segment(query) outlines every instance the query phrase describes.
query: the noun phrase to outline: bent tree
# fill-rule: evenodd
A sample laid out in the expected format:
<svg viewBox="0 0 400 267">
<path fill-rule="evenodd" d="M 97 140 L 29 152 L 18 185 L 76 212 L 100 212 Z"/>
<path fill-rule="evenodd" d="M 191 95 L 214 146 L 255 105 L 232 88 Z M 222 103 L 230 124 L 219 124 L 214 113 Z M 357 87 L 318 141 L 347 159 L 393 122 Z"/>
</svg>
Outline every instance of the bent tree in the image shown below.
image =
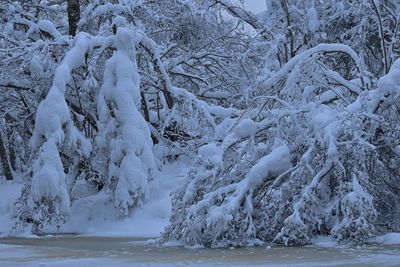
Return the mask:
<svg viewBox="0 0 400 267">
<path fill-rule="evenodd" d="M 200 147 L 197 163 L 190 172 L 185 183 L 173 196 L 173 210 L 170 223 L 162 237 L 161 242 L 177 240 L 189 245 L 201 244 L 210 247 L 247 245 L 268 242 L 281 243 L 287 245 L 300 245 L 309 243 L 314 235 L 332 235 L 338 240 L 349 240 L 360 243 L 369 239 L 375 232 L 387 228 L 396 231 L 400 226 L 393 212 L 393 205 L 399 208 L 400 200 L 397 187 L 393 187 L 393 177 L 398 177 L 399 146 L 396 141 L 400 133 L 396 123 L 399 118 L 397 102 L 400 96 L 400 59 L 394 63 L 388 74 L 379 79 L 373 90 L 367 90 L 365 85 L 368 79 L 359 68 L 360 60 L 356 53 L 348 46 L 332 44 L 321 44 L 294 57 L 278 72 L 262 82 L 266 92 L 276 92 L 272 95 L 256 95 L 252 106 L 232 125 L 225 139 Z M 358 74 L 351 80 L 344 79 L 335 69 L 330 69 L 326 58 L 342 52 L 351 57 Z M 390 202 L 381 202 L 388 195 Z"/>
<path fill-rule="evenodd" d="M 69 192 L 77 178 L 76 173 L 81 166 L 82 161 L 91 157 L 91 151 L 95 151 L 98 158 L 102 158 L 106 168 L 101 175 L 105 175 L 105 188 L 111 192 L 110 199 L 123 216 L 128 215 L 132 207 L 140 205 L 149 194 L 148 185 L 155 170 L 155 161 L 151 150 L 152 144 L 149 129 L 144 119 L 136 107 L 140 106 L 140 94 L 139 90 L 140 78 L 137 72 L 135 60 L 135 34 L 132 29 L 118 27 L 116 35 L 108 37 L 92 36 L 86 33 L 79 33 L 71 50 L 67 53 L 62 62 L 57 68 L 52 87 L 47 96 L 40 104 L 36 113 L 35 128 L 31 142 L 32 147 L 38 150 L 37 157 L 30 182 L 26 184 L 19 206 L 20 221 L 24 224 L 26 222 L 33 222 L 34 232 L 42 231 L 44 226 L 58 226 L 67 220 L 69 215 L 70 201 Z M 117 49 L 105 64 L 103 80 L 97 99 L 97 111 L 99 115 L 98 130 L 94 146 L 75 125 L 71 117 L 71 112 L 65 100 L 65 88 L 70 81 L 72 71 L 84 65 L 87 56 L 94 47 L 105 49 L 106 45 Z M 68 169 L 63 166 L 62 157 L 68 158 L 69 164 Z"/>
<path fill-rule="evenodd" d="M 330 235 L 341 241 L 364 242 L 377 233 L 400 230 L 398 167 L 399 150 L 398 105 L 400 43 L 398 1 L 299 1 L 295 0 L 267 1 L 268 11 L 255 15 L 229 0 L 181 1 L 160 0 L 156 1 L 47 1 L 30 0 L 0 2 L 0 89 L 6 93 L 0 95 L 0 120 L 2 127 L 0 144 L 1 174 L 17 181 L 25 178 L 25 185 L 15 207 L 18 228 L 29 229 L 36 233 L 52 231 L 75 216 L 87 216 L 88 222 L 95 219 L 88 210 L 101 216 L 127 217 L 149 199 L 150 192 L 157 189 L 157 172 L 162 163 L 188 158 L 194 163 L 184 182 L 174 194 L 171 220 L 160 242 L 177 240 L 189 245 L 201 244 L 210 247 L 271 242 L 289 245 L 307 244 L 315 235 Z M 84 214 L 71 214 L 78 209 Z"/>
</svg>

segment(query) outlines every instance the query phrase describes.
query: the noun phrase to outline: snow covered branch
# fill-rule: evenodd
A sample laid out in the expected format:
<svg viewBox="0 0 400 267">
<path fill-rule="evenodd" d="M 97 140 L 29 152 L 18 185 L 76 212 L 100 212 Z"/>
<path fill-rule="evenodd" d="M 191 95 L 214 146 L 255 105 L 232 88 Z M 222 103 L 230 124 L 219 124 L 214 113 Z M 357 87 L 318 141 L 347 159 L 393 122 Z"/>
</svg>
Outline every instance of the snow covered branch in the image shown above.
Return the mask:
<svg viewBox="0 0 400 267">
<path fill-rule="evenodd" d="M 67 190 L 67 175 L 65 174 L 63 165 L 61 161 L 60 152 L 69 156 L 88 156 L 92 148 L 90 143 L 75 127 L 70 115 L 69 109 L 65 99 L 65 95 L 66 87 L 69 82 L 72 71 L 85 63 L 85 56 L 93 47 L 102 43 L 103 38 L 96 38 L 84 33 L 82 33 L 77 36 L 74 46 L 65 56 L 61 64 L 57 67 L 52 85 L 46 97 L 39 105 L 36 113 L 35 126 L 30 143 L 33 148 L 38 150 L 37 158 L 34 165 L 32 179 L 30 186 L 30 195 L 27 203 L 33 218 L 35 230 L 33 231 L 39 231 L 47 224 L 51 225 L 53 224 L 58 225 L 67 219 L 69 213 L 70 200 Z M 23 220 L 32 219 L 32 218 L 21 218 Z"/>
<path fill-rule="evenodd" d="M 295 56 L 276 73 L 266 80 L 262 82 L 263 86 L 269 88 L 275 85 L 293 70 L 298 63 L 308 58 L 314 54 L 319 53 L 344 53 L 350 56 L 359 70 L 362 70 L 361 65 L 361 61 L 359 57 L 355 51 L 350 47 L 346 45 L 340 44 L 320 44 Z"/>
<path fill-rule="evenodd" d="M 127 216 L 135 206 L 141 205 L 149 196 L 149 182 L 155 178 L 153 176 L 156 170 L 152 149 L 152 142 L 149 128 L 139 109 L 141 103 L 140 86 L 140 78 L 137 70 L 135 45 L 138 41 L 139 35 L 126 27 L 118 27 L 114 43 L 116 50 L 111 58 L 107 60 L 104 72 L 104 78 L 98 97 L 97 106 L 99 117 L 99 132 L 96 138 L 97 159 L 107 165 L 103 173 L 106 177 L 106 185 L 112 193 L 112 199 L 121 216 Z"/>
<path fill-rule="evenodd" d="M 231 127 L 231 131 L 221 143 L 210 144 L 200 147 L 197 166 L 189 173 L 187 182 L 175 193 L 170 227 L 166 229 L 161 242 L 177 240 L 189 245 L 201 244 L 209 247 L 256 244 L 271 242 L 289 245 L 303 245 L 309 243 L 313 236 L 330 234 L 339 241 L 350 240 L 356 243 L 363 243 L 376 233 L 380 220 L 379 213 L 388 218 L 387 209 L 377 210 L 376 205 L 390 189 L 377 183 L 390 183 L 390 174 L 393 170 L 385 153 L 397 158 L 398 150 L 392 150 L 394 140 L 387 136 L 386 132 L 398 136 L 398 130 L 385 126 L 399 116 L 393 113 L 392 99 L 399 99 L 400 82 L 396 77 L 399 65 L 397 60 L 387 75 L 379 80 L 377 89 L 363 92 L 357 91 L 358 96 L 349 103 L 344 102 L 345 110 L 333 104 L 321 104 L 310 99 L 305 106 L 300 98 L 282 95 L 284 104 L 261 114 L 266 118 L 258 122 L 246 118 Z M 294 58 L 275 76 L 267 80 L 269 84 L 282 78 L 293 69 L 300 59 L 321 51 L 342 51 L 351 55 L 355 62 L 360 62 L 356 54 L 346 46 L 322 45 Z M 380 149 L 374 138 L 375 134 L 381 135 Z M 272 137 L 279 141 L 283 146 L 276 146 L 271 141 Z M 290 84 L 296 84 L 296 76 L 292 76 Z M 343 84 L 348 84 L 343 78 L 335 77 Z M 270 172 L 270 166 L 278 168 L 276 172 Z"/>
</svg>

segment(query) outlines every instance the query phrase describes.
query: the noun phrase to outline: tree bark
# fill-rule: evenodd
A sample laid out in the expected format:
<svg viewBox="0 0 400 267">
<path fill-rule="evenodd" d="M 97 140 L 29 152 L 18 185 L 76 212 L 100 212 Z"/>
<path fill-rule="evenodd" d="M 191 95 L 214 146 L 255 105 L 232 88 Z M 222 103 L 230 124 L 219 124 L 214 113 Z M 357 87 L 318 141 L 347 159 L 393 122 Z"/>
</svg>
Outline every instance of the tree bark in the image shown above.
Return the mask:
<svg viewBox="0 0 400 267">
<path fill-rule="evenodd" d="M 3 173 L 7 181 L 8 180 L 13 180 L 13 177 L 11 169 L 9 163 L 7 155 L 6 150 L 1 132 L 0 133 L 0 158 L 2 163 Z"/>
<path fill-rule="evenodd" d="M 75 36 L 77 28 L 78 23 L 80 19 L 80 5 L 79 0 L 68 0 L 67 3 L 68 3 L 67 10 L 68 14 L 69 30 L 69 35 L 74 36 Z"/>
<path fill-rule="evenodd" d="M 374 0 L 371 0 L 372 5 L 375 12 L 377 16 L 379 29 L 379 35 L 381 42 L 381 47 L 383 59 L 384 69 L 384 74 L 387 74 L 389 71 L 390 66 L 389 68 L 387 57 L 386 46 L 384 37 L 384 33 L 381 16 L 379 11 L 379 7 L 376 4 Z"/>
<path fill-rule="evenodd" d="M 10 125 L 15 122 L 14 118 L 8 113 L 6 113 L 5 115 L 6 129 L 8 130 L 6 130 L 9 146 L 8 151 L 9 149 L 9 158 L 11 167 L 15 172 L 16 168 L 16 156 L 13 142 L 12 141 L 13 129 Z"/>
</svg>

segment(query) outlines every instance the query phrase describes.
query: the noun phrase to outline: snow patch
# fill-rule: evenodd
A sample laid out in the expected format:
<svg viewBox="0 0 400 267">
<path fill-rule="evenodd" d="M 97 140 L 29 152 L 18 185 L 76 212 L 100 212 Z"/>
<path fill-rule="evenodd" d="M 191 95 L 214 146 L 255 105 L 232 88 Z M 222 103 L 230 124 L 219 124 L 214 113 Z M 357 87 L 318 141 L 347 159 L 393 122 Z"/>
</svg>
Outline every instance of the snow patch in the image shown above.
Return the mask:
<svg viewBox="0 0 400 267">
<path fill-rule="evenodd" d="M 235 135 L 239 138 L 243 138 L 249 136 L 253 136 L 256 132 L 256 124 L 253 120 L 249 119 L 245 118 L 247 119 L 243 119 L 240 121 L 239 122 L 234 129 Z"/>
<path fill-rule="evenodd" d="M 6 181 L 0 184 L 0 198 L 1 196 L 0 205 L 0 237 L 3 235 L 7 235 L 11 230 L 14 225 L 13 212 L 13 205 L 16 200 L 21 194 L 22 184 L 14 182 Z"/>
<path fill-rule="evenodd" d="M 400 233 L 389 233 L 376 237 L 374 241 L 380 244 L 385 245 L 400 245 Z"/>
</svg>

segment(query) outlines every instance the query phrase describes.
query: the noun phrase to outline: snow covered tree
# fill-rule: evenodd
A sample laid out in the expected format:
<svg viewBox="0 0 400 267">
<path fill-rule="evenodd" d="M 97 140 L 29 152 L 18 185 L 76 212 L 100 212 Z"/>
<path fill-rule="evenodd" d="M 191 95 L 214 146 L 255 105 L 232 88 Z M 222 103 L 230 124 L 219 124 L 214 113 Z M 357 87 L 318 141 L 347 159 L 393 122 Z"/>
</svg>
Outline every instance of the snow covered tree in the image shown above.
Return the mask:
<svg viewBox="0 0 400 267">
<path fill-rule="evenodd" d="M 23 193 L 16 206 L 17 216 L 22 224 L 33 223 L 35 232 L 39 232 L 48 226 L 58 226 L 68 218 L 68 212 L 71 200 L 79 199 L 82 188 L 93 193 L 102 190 L 109 192 L 109 196 L 121 216 L 128 216 L 133 207 L 140 205 L 149 195 L 149 182 L 153 180 L 156 169 L 156 161 L 153 155 L 149 124 L 142 115 L 140 109 L 146 107 L 146 101 L 141 90 L 141 80 L 138 74 L 135 45 L 145 49 L 147 55 L 146 59 L 152 62 L 160 81 L 158 86 L 164 95 L 164 108 L 166 116 L 177 118 L 171 110 L 174 106 L 172 94 L 179 104 L 175 108 L 183 107 L 189 102 L 188 110 L 199 109 L 212 124 L 211 116 L 204 107 L 205 103 L 199 101 L 190 93 L 174 87 L 163 63 L 156 43 L 143 32 L 121 16 L 116 16 L 111 23 L 104 21 L 100 25 L 102 32 L 91 27 L 93 35 L 82 32 L 77 34 L 73 41 L 58 32 L 50 21 L 39 22 L 47 32 L 53 33 L 57 44 L 72 45 L 55 71 L 53 83 L 46 97 L 39 105 L 36 112 L 35 127 L 31 140 L 31 149 L 36 150 L 33 171 L 29 173 Z M 118 4 L 112 5 L 99 3 L 93 6 L 95 10 L 93 20 L 113 8 L 124 6 Z M 84 27 L 87 17 L 83 16 L 80 26 Z M 35 60 L 36 67 L 40 69 L 41 61 Z M 153 136 L 160 136 L 164 135 L 153 130 Z M 119 66 L 120 62 L 126 63 L 123 67 Z M 133 4 L 124 7 L 135 8 Z M 187 112 L 184 116 L 194 115 Z M 96 13 L 103 9 L 103 13 Z"/>
<path fill-rule="evenodd" d="M 179 240 L 188 245 L 200 244 L 211 247 L 272 242 L 288 245 L 307 244 L 314 235 L 331 235 L 340 241 L 363 242 L 378 232 L 400 230 L 398 211 L 400 203 L 397 166 L 399 159 L 398 98 L 400 6 L 396 0 L 368 1 L 266 0 L 268 10 L 255 15 L 229 0 L 89 1 L 34 1 L 3 1 L 0 5 L 0 91 L 0 144 L 1 172 L 11 179 L 26 179 L 23 191 L 15 207 L 19 226 L 33 225 L 32 232 L 39 233 L 60 225 L 68 219 L 70 206 L 95 196 L 120 217 L 128 216 L 147 200 L 157 181 L 158 167 L 167 160 L 179 160 L 182 154 L 195 162 L 184 183 L 174 194 L 171 222 L 160 241 Z"/>
<path fill-rule="evenodd" d="M 89 36 L 82 33 L 77 38 L 73 47 L 65 56 L 63 60 L 56 70 L 52 86 L 45 99 L 40 103 L 36 112 L 35 127 L 30 143 L 32 148 L 37 151 L 37 157 L 34 163 L 32 174 L 32 179 L 25 184 L 29 192 L 21 196 L 21 201 L 18 206 L 21 223 L 33 222 L 34 232 L 41 231 L 44 226 L 49 225 L 59 225 L 65 221 L 69 215 L 70 199 L 67 185 L 72 183 L 67 179 L 72 179 L 65 170 L 73 170 L 79 163 L 81 157 L 88 157 L 92 148 L 90 142 L 84 136 L 75 126 L 70 114 L 69 108 L 65 99 L 65 94 L 67 86 L 70 80 L 71 72 L 84 63 L 85 55 L 92 44 Z M 70 162 L 69 166 L 64 167 L 61 158 L 66 157 Z"/>
<path fill-rule="evenodd" d="M 114 15 L 120 15 L 142 32 L 143 37 L 137 48 L 137 61 L 139 72 L 148 74 L 142 75 L 141 84 L 142 113 L 150 125 L 153 140 L 159 149 L 157 153 L 164 157 L 173 157 L 180 154 L 189 154 L 196 150 L 196 146 L 205 134 L 212 135 L 214 122 L 209 110 L 203 108 L 205 101 L 213 106 L 221 104 L 228 108 L 230 104 L 230 99 L 238 99 L 239 95 L 243 94 L 242 85 L 247 83 L 244 78 L 246 71 L 241 61 L 236 60 L 240 53 L 245 51 L 245 44 L 250 42 L 250 37 L 238 34 L 234 23 L 218 20 L 217 11 L 206 13 L 201 4 L 195 3 L 190 4 L 180 1 L 164 1 L 149 1 L 139 4 L 135 2 L 116 2 L 111 4 L 107 1 L 95 1 L 86 7 L 79 25 L 80 29 L 95 34 L 99 31 L 107 32 L 114 31 L 111 24 Z M 229 66 L 234 63 L 239 66 Z"/>
<path fill-rule="evenodd" d="M 392 219 L 384 226 L 386 230 L 397 231 L 400 225 L 388 206 L 399 206 L 398 188 L 392 188 L 393 177 L 398 177 L 396 166 L 398 154 L 395 136 L 399 134 L 398 129 L 390 126 L 399 118 L 398 109 L 399 85 L 397 77 L 399 60 L 395 62 L 388 74 L 380 79 L 374 90 L 366 90 L 367 77 L 358 76 L 349 81 L 329 68 L 321 54 L 343 52 L 358 66 L 362 62 L 352 49 L 343 45 L 321 44 L 294 57 L 279 71 L 263 82 L 266 92 L 276 92 L 276 95 L 259 95 L 246 113 L 237 120 L 229 120 L 225 138 L 221 141 L 200 147 L 197 163 L 189 174 L 187 181 L 174 195 L 171 222 L 163 235 L 162 242 L 177 240 L 189 245 L 201 244 L 210 247 L 233 245 L 237 246 L 270 242 L 297 245 L 307 244 L 314 235 L 332 235 L 338 240 L 349 240 L 360 243 L 369 239 L 378 229 L 382 231 L 381 218 Z M 387 205 L 382 199 L 387 193 L 392 197 Z M 385 208 L 376 209 L 382 204 Z"/>
<path fill-rule="evenodd" d="M 45 95 L 51 84 L 52 75 L 58 60 L 63 57 L 64 47 L 69 40 L 59 38 L 60 34 L 52 22 L 47 18 L 55 18 L 59 11 L 58 7 L 50 6 L 43 6 L 35 1 L 30 4 L 24 2 L 20 3 L 16 1 L 3 1 L 0 5 L 0 14 L 2 18 L 0 25 L 1 29 L 0 42 L 0 58 L 1 64 L 0 85 L 2 93 L 0 97 L 1 101 L 0 111 L 1 123 L 6 142 L 5 147 L 9 155 L 10 167 L 17 177 L 29 170 L 30 151 L 28 141 L 32 134 L 35 109 L 40 101 Z M 34 5 L 38 8 L 37 17 L 33 16 Z"/>
<path fill-rule="evenodd" d="M 107 178 L 106 184 L 112 192 L 114 203 L 120 214 L 124 216 L 128 215 L 133 207 L 141 204 L 149 195 L 149 184 L 156 170 L 156 163 L 153 156 L 151 135 L 147 124 L 139 110 L 141 102 L 140 87 L 140 79 L 137 69 L 135 44 L 140 35 L 127 28 L 118 26 L 114 42 L 116 50 L 113 55 L 106 63 L 102 84 L 97 101 L 99 118 L 99 132 L 96 138 L 96 146 L 99 164 L 106 164 L 105 174 Z M 119 16 L 116 21 L 121 20 Z"/>
</svg>

